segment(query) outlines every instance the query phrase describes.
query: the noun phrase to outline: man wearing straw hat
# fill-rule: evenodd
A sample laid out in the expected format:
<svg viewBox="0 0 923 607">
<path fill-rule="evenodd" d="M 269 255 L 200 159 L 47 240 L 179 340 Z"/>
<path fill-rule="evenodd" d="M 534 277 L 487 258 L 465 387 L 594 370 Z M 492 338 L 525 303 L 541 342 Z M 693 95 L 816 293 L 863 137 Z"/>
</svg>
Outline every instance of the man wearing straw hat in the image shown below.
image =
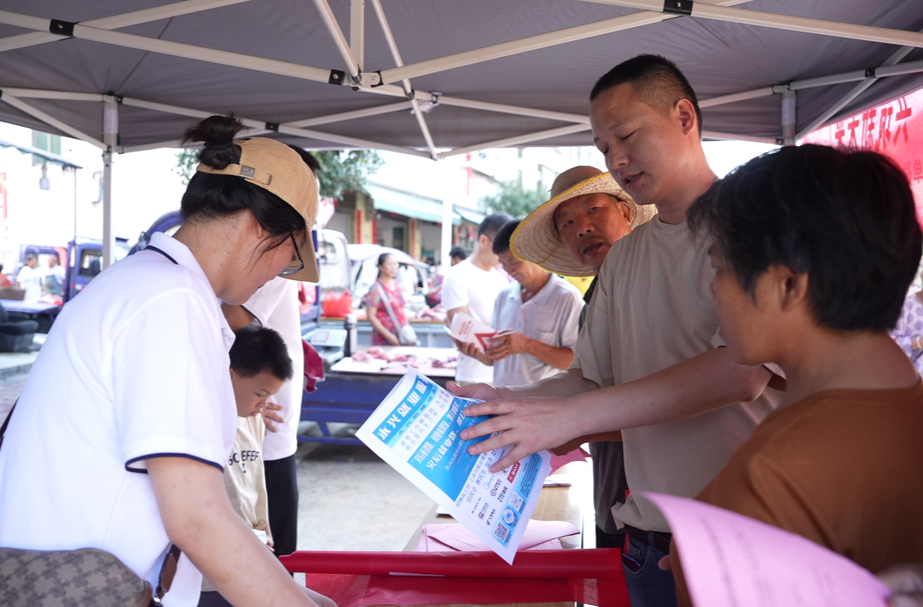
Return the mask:
<svg viewBox="0 0 923 607">
<path fill-rule="evenodd" d="M 657 213 L 653 205 L 640 207 L 632 200 L 609 174 L 591 166 L 577 166 L 561 173 L 552 184 L 550 199 L 523 220 L 513 236 L 511 248 L 516 256 L 534 263 L 551 272 L 567 276 L 594 276 L 593 281 L 583 298 L 587 304 L 591 301 L 600 269 L 613 243 L 648 221 Z M 593 484 L 596 519 L 596 547 L 623 547 L 625 533 L 619 530 L 610 512 L 613 507 L 624 502 L 628 487 L 625 475 L 621 437 L 616 440 L 599 440 L 590 443 L 593 465 Z M 586 306 L 581 313 L 581 327 L 587 311 Z M 566 447 L 558 452 L 572 450 Z"/>
<path fill-rule="evenodd" d="M 643 55 L 621 63 L 598 80 L 591 93 L 590 119 L 595 142 L 616 182 L 641 206 L 655 205 L 659 215 L 613 245 L 602 266 L 585 327 L 575 349 L 576 361 L 568 372 L 525 388 L 453 387 L 457 393 L 491 401 L 467 407 L 464 414 L 496 416 L 461 433 L 464 440 L 496 432 L 500 433 L 468 448 L 472 455 L 512 445 L 491 470 L 502 470 L 528 454 L 596 433 L 622 430 L 627 478 L 632 491 L 625 503 L 612 509 L 613 518 L 629 535 L 629 548 L 623 555 L 623 568 L 633 607 L 676 605 L 672 574 L 657 567 L 669 548 L 669 527 L 659 510 L 639 494 L 648 490 L 692 498 L 700 492 L 776 404 L 764 392 L 772 373 L 764 367 L 737 365 L 717 340 L 717 312 L 709 287 L 713 274 L 705 239 L 693 240 L 685 222 L 687 208 L 717 180 L 707 163 L 701 143 L 701 116 L 694 91 L 677 66 L 661 56 Z"/>
</svg>

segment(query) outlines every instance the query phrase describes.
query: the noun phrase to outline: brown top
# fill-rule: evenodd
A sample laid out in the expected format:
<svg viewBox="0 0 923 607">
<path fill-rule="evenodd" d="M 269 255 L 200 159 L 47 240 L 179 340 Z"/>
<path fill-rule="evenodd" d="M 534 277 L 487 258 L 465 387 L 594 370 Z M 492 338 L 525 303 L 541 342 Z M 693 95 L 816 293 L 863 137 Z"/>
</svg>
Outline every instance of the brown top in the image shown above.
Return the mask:
<svg viewBox="0 0 923 607">
<path fill-rule="evenodd" d="M 757 519 L 808 538 L 852 560 L 874 573 L 898 563 L 923 562 L 923 382 L 911 388 L 891 390 L 826 390 L 770 414 L 696 499 Z M 676 571 L 680 604 L 691 605 L 680 571 Z"/>
</svg>

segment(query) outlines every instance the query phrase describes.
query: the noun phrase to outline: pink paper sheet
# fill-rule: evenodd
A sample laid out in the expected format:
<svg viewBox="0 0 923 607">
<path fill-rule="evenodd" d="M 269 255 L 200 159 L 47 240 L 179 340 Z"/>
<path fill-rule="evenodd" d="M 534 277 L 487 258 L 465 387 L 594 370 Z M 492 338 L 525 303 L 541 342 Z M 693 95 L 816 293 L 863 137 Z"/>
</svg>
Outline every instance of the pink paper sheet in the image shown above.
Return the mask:
<svg viewBox="0 0 923 607">
<path fill-rule="evenodd" d="M 886 607 L 888 591 L 872 574 L 844 557 L 802 537 L 745 516 L 690 499 L 647 492 L 645 497 L 657 505 L 668 520 L 682 560 L 686 582 L 694 605 L 702 607 Z"/>
<path fill-rule="evenodd" d="M 569 463 L 577 461 L 585 461 L 589 454 L 585 452 L 582 448 L 578 448 L 564 455 L 552 455 L 550 463 L 552 471 L 552 474 L 560 468 Z"/>
<path fill-rule="evenodd" d="M 421 552 L 466 551 L 486 551 L 491 549 L 487 545 L 476 537 L 463 526 L 457 523 L 448 523 L 444 524 L 430 524 L 423 527 L 416 551 Z M 543 521 L 530 520 L 518 550 L 537 549 L 545 550 L 562 548 L 559 538 L 577 534 L 580 530 L 569 522 L 559 521 Z"/>
</svg>

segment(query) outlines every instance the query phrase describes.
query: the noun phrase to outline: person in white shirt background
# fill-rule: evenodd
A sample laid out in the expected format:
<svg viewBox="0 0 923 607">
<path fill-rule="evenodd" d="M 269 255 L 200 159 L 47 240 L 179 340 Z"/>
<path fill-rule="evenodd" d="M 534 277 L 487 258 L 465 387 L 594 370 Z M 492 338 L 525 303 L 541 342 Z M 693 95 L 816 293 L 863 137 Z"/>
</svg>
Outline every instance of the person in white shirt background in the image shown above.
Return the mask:
<svg viewBox="0 0 923 607">
<path fill-rule="evenodd" d="M 442 295 L 442 305 L 447 311 L 446 325 L 450 325 L 456 313 L 465 312 L 481 323 L 489 324 L 496 296 L 509 285 L 509 278 L 498 269 L 499 259 L 492 249 L 493 240 L 500 228 L 512 219 L 507 213 L 496 213 L 486 216 L 479 226 L 477 241 L 471 256 L 448 269 L 443 280 Z M 492 368 L 461 352 L 459 356 L 455 380 L 462 382 L 490 382 L 494 376 Z M 463 347 L 456 340 L 456 346 Z"/>
<path fill-rule="evenodd" d="M 498 257 L 503 268 L 515 281 L 500 293 L 496 299 L 490 325 L 499 332 L 489 340 L 487 351 L 481 351 L 473 344 L 463 344 L 465 354 L 494 367 L 493 384 L 501 386 L 515 386 L 531 384 L 568 368 L 574 358 L 573 347 L 578 338 L 580 313 L 584 304 L 579 291 L 571 284 L 533 263 L 517 258 L 510 249 L 510 239 L 521 221 L 513 220 L 504 225 L 494 239 L 492 250 Z"/>
<path fill-rule="evenodd" d="M 60 265 L 57 253 L 54 253 L 47 256 L 47 266 L 42 273 L 42 286 L 43 294 L 48 295 L 61 296 L 63 291 L 63 286 L 65 279 L 65 272 L 64 267 Z"/>
<path fill-rule="evenodd" d="M 17 275 L 16 281 L 19 288 L 26 291 L 24 297 L 25 300 L 37 300 L 41 296 L 42 278 L 41 271 L 37 270 L 38 260 L 36 254 L 30 253 L 25 256 L 24 264 Z"/>
</svg>

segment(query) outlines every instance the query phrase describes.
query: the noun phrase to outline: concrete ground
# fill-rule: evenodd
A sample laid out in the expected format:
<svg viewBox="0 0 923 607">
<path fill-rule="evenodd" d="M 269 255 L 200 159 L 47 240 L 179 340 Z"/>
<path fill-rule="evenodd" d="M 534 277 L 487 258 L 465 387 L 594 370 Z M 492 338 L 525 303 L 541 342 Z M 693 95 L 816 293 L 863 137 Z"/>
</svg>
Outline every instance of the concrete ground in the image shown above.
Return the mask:
<svg viewBox="0 0 923 607">
<path fill-rule="evenodd" d="M 299 549 L 310 550 L 369 551 L 402 550 L 423 518 L 433 506 L 433 502 L 364 446 L 323 445 L 313 443 L 300 445 L 298 453 L 299 515 Z M 21 391 L 37 352 L 18 354 L 0 353 L 0 424 Z M 350 435 L 355 427 L 335 424 L 337 435 Z"/>
<path fill-rule="evenodd" d="M 319 445 L 311 444 L 300 446 L 298 469 L 299 497 L 299 529 L 298 548 L 304 550 L 375 551 L 401 551 L 434 503 L 424 494 L 364 446 Z"/>
</svg>

